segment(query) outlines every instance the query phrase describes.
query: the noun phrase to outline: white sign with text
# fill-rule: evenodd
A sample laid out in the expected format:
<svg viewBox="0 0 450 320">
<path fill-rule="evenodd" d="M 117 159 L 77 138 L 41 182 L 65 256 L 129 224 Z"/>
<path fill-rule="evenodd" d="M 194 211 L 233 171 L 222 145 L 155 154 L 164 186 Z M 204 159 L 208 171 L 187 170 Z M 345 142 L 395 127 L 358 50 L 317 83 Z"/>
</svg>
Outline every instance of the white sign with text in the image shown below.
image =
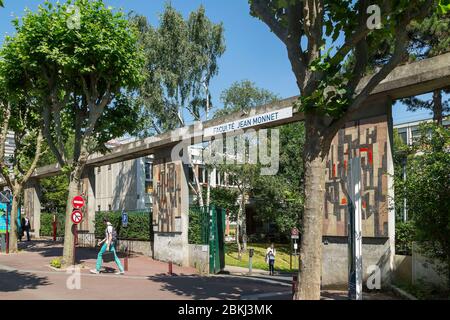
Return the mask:
<svg viewBox="0 0 450 320">
<path fill-rule="evenodd" d="M 204 129 L 204 137 L 212 136 L 225 133 L 232 132 L 236 130 L 241 130 L 252 127 L 289 118 L 293 116 L 293 109 L 294 108 L 290 107 L 279 110 L 256 115 L 242 119 L 237 120 L 219 125 L 212 127 Z"/>
</svg>

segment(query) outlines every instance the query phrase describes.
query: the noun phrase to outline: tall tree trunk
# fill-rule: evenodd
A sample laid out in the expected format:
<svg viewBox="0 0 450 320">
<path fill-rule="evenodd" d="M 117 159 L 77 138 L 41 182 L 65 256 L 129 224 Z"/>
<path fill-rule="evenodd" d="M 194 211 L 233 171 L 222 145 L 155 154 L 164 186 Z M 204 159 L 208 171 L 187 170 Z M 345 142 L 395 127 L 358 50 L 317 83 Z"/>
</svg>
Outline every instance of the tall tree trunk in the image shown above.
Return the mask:
<svg viewBox="0 0 450 320">
<path fill-rule="evenodd" d="M 73 210 L 72 204 L 72 200 L 75 196 L 79 195 L 81 179 L 85 163 L 78 163 L 75 168 L 70 178 L 69 185 L 69 191 L 66 206 L 65 232 L 64 237 L 63 262 L 64 266 L 75 265 L 74 242 L 74 229 L 75 227 L 71 219 L 71 215 Z"/>
<path fill-rule="evenodd" d="M 298 290 L 294 297 L 297 300 L 320 300 L 320 295 L 321 271 L 322 267 L 322 233 L 325 187 L 325 164 L 324 153 L 321 153 L 322 143 L 322 138 L 320 133 L 322 129 L 320 116 L 307 114 L 305 124 L 306 133 L 304 150 L 305 194 L 305 202 L 302 223 L 302 232 L 300 252 L 300 264 L 298 278 Z"/>
<path fill-rule="evenodd" d="M 440 90 L 435 90 L 433 93 L 433 119 L 438 125 L 442 125 L 443 115 L 442 96 L 442 91 Z"/>
<path fill-rule="evenodd" d="M 11 212 L 10 230 L 9 241 L 9 252 L 14 253 L 18 252 L 18 236 L 17 238 L 19 228 L 18 227 L 18 221 L 17 223 L 18 215 L 18 208 L 20 204 L 21 194 L 21 187 L 15 186 L 13 193 L 13 198 Z"/>
<path fill-rule="evenodd" d="M 245 252 L 247 251 L 247 242 L 248 238 L 247 237 L 246 218 L 245 199 L 245 191 L 244 191 L 241 196 L 241 226 L 242 240 L 243 246 L 242 251 Z"/>
<path fill-rule="evenodd" d="M 207 170 L 206 173 L 208 177 L 207 185 L 206 200 L 206 206 L 209 207 L 210 205 L 210 200 L 211 188 L 212 174 L 213 173 L 209 172 L 213 170 L 205 169 Z"/>
<path fill-rule="evenodd" d="M 242 253 L 240 241 L 239 236 L 240 238 L 240 226 L 239 228 L 240 220 L 240 210 L 239 208 L 237 215 L 236 222 L 236 226 L 235 235 L 238 252 L 238 259 L 240 262 L 242 255 Z"/>
</svg>

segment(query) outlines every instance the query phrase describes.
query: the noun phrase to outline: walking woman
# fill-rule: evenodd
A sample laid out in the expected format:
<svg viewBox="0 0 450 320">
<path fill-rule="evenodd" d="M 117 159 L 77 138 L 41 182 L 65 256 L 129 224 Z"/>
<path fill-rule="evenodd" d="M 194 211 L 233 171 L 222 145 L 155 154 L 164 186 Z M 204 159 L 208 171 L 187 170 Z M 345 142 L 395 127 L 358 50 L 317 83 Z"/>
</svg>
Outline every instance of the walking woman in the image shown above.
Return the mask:
<svg viewBox="0 0 450 320">
<path fill-rule="evenodd" d="M 269 265 L 269 269 L 270 275 L 274 275 L 274 265 L 275 261 L 276 251 L 274 247 L 274 246 L 273 242 L 270 247 L 267 248 L 266 255 L 266 263 L 270 264 Z"/>
</svg>

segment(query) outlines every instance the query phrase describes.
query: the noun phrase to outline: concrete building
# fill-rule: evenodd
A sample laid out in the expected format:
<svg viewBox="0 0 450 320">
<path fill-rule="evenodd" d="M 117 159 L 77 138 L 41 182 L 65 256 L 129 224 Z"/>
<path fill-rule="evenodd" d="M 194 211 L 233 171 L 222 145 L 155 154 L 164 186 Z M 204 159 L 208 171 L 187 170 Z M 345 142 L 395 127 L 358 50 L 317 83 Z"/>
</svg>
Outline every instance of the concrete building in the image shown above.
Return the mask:
<svg viewBox="0 0 450 320">
<path fill-rule="evenodd" d="M 370 266 L 379 266 L 383 283 L 389 284 L 394 269 L 395 247 L 395 213 L 393 209 L 393 177 L 394 169 L 392 156 L 393 136 L 392 105 L 395 100 L 428 92 L 448 86 L 450 79 L 450 53 L 396 67 L 372 92 L 363 106 L 339 132 L 333 141 L 326 166 L 326 197 L 324 205 L 322 285 L 346 285 L 348 272 L 346 205 L 340 183 L 341 178 L 346 178 L 346 166 L 353 157 L 362 158 L 362 173 L 363 219 L 362 226 L 364 279 L 369 275 Z M 154 234 L 154 259 L 188 265 L 192 256 L 188 242 L 189 212 L 189 166 L 179 159 L 171 159 L 171 153 L 175 147 L 185 144 L 186 134 L 194 136 L 198 128 L 194 124 L 183 128 L 183 132 L 171 132 L 118 146 L 107 154 L 94 154 L 89 157 L 86 168 L 85 189 L 88 199 L 87 209 L 89 226 L 98 207 L 96 196 L 98 192 L 95 171 L 114 164 L 143 158 L 153 155 L 153 167 L 152 222 Z M 299 101 L 297 96 L 274 103 L 258 107 L 254 114 L 246 118 L 240 112 L 202 123 L 201 138 L 207 139 L 214 135 L 252 127 L 253 130 L 273 128 L 285 124 L 305 120 L 305 114 L 293 105 Z M 39 229 L 40 204 L 38 194 L 39 179 L 58 174 L 62 171 L 56 164 L 36 169 L 25 192 L 24 199 L 26 210 L 36 217 L 34 228 Z M 101 195 L 107 201 L 100 204 L 100 209 L 105 206 L 114 205 L 110 199 L 118 199 L 130 205 L 141 205 L 137 198 L 139 193 L 136 186 L 136 198 L 123 193 L 115 198 L 111 194 Z M 134 193 L 133 189 L 137 182 L 123 183 L 131 188 L 127 193 Z M 137 175 L 137 168 L 131 164 L 130 172 Z M 120 173 L 120 165 L 115 171 L 111 168 L 111 172 Z M 369 76 L 362 81 L 370 81 Z"/>
<path fill-rule="evenodd" d="M 414 141 L 420 134 L 419 125 L 425 122 L 429 123 L 432 122 L 432 119 L 425 119 L 427 120 L 422 120 L 410 122 L 401 123 L 394 125 L 394 129 L 396 129 L 399 135 L 405 144 L 411 145 Z M 446 117 L 443 121 L 442 125 L 447 127 L 450 126 L 450 117 Z"/>
<path fill-rule="evenodd" d="M 7 160 L 8 161 L 14 154 L 15 147 L 14 132 L 9 131 L 7 135 L 5 150 L 5 156 Z"/>
</svg>

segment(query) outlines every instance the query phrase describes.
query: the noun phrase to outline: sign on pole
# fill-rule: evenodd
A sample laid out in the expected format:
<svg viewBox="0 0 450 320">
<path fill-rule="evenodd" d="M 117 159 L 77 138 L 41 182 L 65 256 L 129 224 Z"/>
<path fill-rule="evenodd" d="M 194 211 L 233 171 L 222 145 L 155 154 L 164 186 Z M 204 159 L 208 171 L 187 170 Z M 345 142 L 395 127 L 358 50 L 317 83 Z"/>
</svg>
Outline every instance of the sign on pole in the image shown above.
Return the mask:
<svg viewBox="0 0 450 320">
<path fill-rule="evenodd" d="M 122 214 L 122 225 L 123 227 L 127 227 L 128 221 L 128 215 L 123 209 Z"/>
<path fill-rule="evenodd" d="M 291 239 L 299 239 L 299 231 L 298 229 L 294 227 L 291 231 Z"/>
<path fill-rule="evenodd" d="M 85 201 L 83 197 L 79 196 L 75 196 L 72 201 L 72 204 L 75 209 L 80 209 L 84 207 L 85 203 Z"/>
<path fill-rule="evenodd" d="M 9 204 L 11 201 L 12 195 L 10 190 L 7 190 L 0 192 L 0 203 L 5 203 Z"/>
<path fill-rule="evenodd" d="M 78 224 L 81 223 L 82 219 L 83 219 L 83 215 L 81 211 L 77 210 L 76 210 L 72 212 L 71 217 L 72 221 L 74 224 Z"/>
<path fill-rule="evenodd" d="M 362 214 L 361 197 L 361 159 L 358 157 L 350 160 L 350 171 L 348 177 L 348 183 L 347 188 L 350 199 L 349 204 L 349 217 L 348 222 L 349 226 L 348 230 L 349 266 L 349 299 L 358 300 L 362 300 L 362 241 L 361 218 Z"/>
</svg>

